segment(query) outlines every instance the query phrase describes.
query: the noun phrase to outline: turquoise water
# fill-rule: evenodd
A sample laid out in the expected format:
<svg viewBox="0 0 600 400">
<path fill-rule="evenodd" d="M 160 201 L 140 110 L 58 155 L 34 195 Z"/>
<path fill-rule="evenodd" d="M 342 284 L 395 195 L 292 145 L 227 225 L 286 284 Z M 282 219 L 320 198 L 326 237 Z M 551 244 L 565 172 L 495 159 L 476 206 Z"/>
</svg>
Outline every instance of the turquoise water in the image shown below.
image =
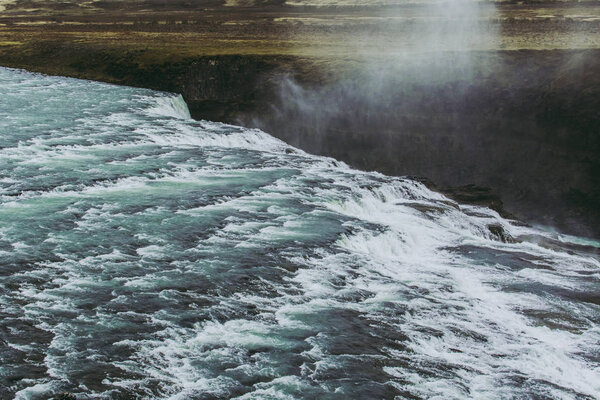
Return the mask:
<svg viewBox="0 0 600 400">
<path fill-rule="evenodd" d="M 507 222 L 489 209 L 457 204 L 411 180 L 358 171 L 332 159 L 309 155 L 262 132 L 217 123 L 192 121 L 181 97 L 158 92 L 0 69 L 0 398 L 45 399 L 66 391 L 82 399 L 242 399 L 525 398 L 600 399 L 600 263 L 597 243 Z M 499 225 L 515 241 L 504 242 L 488 228 Z"/>
</svg>

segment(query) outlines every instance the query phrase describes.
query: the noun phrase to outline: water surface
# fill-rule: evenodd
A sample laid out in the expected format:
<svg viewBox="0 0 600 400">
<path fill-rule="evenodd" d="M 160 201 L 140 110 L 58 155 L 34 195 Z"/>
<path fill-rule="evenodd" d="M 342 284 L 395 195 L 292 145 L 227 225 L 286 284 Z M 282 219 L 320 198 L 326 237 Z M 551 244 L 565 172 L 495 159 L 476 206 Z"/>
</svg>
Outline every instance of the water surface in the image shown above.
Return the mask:
<svg viewBox="0 0 600 400">
<path fill-rule="evenodd" d="M 478 398 L 522 398 L 591 399 L 600 397 L 600 244 L 527 227 L 500 218 L 494 211 L 455 203 L 414 181 L 354 170 L 332 159 L 308 155 L 262 132 L 217 123 L 192 121 L 180 96 L 0 68 L 0 398 L 43 399 L 67 391 L 82 399 L 221 399 Z"/>
</svg>

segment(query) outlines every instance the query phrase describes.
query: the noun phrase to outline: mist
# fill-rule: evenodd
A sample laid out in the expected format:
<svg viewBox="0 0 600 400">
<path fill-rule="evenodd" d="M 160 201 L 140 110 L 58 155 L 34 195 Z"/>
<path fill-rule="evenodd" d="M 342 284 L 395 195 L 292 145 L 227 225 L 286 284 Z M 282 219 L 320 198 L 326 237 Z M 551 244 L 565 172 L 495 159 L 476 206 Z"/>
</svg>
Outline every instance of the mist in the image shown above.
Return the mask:
<svg viewBox="0 0 600 400">
<path fill-rule="evenodd" d="M 440 113 L 453 119 L 468 111 L 469 88 L 478 81 L 489 76 L 493 66 L 475 52 L 492 48 L 496 40 L 498 26 L 490 22 L 494 5 L 470 1 L 456 0 L 451 1 L 437 1 L 382 8 L 378 15 L 377 24 L 358 26 L 340 39 L 353 50 L 345 65 L 333 67 L 335 77 L 322 84 L 306 84 L 290 74 L 280 75 L 277 85 L 277 99 L 269 114 L 254 119 L 253 124 L 266 128 L 274 124 L 295 121 L 284 135 L 292 144 L 318 151 L 327 150 L 330 133 L 335 131 L 339 135 L 347 135 L 356 130 L 362 138 L 385 133 L 403 135 L 417 119 L 424 117 L 430 119 Z"/>
<path fill-rule="evenodd" d="M 568 52 L 502 51 L 502 17 L 497 14 L 493 4 L 470 1 L 451 1 L 422 3 L 382 8 L 380 23 L 348 32 L 344 38 L 354 50 L 345 65 L 332 66 L 333 74 L 316 84 L 289 73 L 279 75 L 275 99 L 261 116 L 240 122 L 272 132 L 292 145 L 317 153 L 333 156 L 359 168 L 395 175 L 420 177 L 441 190 L 454 194 L 475 189 L 493 199 L 498 210 L 533 223 L 555 226 L 567 231 L 587 235 L 598 235 L 594 228 L 582 223 L 589 205 L 598 201 L 594 186 L 597 179 L 594 162 L 582 165 L 581 159 L 593 159 L 583 144 L 590 131 L 565 133 L 570 128 L 568 118 L 552 122 L 552 115 L 565 108 L 548 89 L 558 77 L 569 76 L 569 85 L 579 85 L 571 70 L 579 68 Z M 581 108 L 587 100 L 567 95 L 560 102 L 567 98 L 572 109 Z"/>
</svg>

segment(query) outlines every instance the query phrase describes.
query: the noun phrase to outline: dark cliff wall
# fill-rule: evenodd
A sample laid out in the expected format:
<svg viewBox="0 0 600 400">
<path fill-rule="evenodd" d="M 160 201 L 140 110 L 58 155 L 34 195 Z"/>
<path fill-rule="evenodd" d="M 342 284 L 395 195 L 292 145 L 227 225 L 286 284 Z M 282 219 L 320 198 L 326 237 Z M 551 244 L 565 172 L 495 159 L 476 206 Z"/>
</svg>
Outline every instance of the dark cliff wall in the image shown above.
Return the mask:
<svg viewBox="0 0 600 400">
<path fill-rule="evenodd" d="M 252 115 L 258 110 L 257 104 L 268 102 L 269 93 L 273 93 L 273 86 L 269 84 L 268 79 L 277 67 L 273 61 L 254 57 L 230 56 L 223 56 L 219 57 L 211 57 L 192 61 L 186 68 L 184 73 L 179 77 L 178 88 L 188 103 L 192 115 L 199 118 L 210 120 L 235 122 L 243 112 Z"/>
</svg>

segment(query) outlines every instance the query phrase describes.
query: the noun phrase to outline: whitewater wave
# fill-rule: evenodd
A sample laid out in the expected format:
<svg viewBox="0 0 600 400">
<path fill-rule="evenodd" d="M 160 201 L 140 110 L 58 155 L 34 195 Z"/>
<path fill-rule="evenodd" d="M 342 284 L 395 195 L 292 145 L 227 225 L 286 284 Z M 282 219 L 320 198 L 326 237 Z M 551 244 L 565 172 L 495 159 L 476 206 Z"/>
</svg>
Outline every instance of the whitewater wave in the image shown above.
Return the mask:
<svg viewBox="0 0 600 400">
<path fill-rule="evenodd" d="M 69 392 L 81 398 L 270 398 L 600 398 L 600 365 L 596 356 L 600 335 L 600 267 L 597 242 L 561 235 L 505 220 L 493 210 L 457 203 L 415 181 L 355 170 L 332 159 L 308 155 L 260 131 L 190 119 L 179 96 L 0 69 L 0 87 L 10 87 L 0 100 L 0 398 L 36 399 Z"/>
<path fill-rule="evenodd" d="M 167 117 L 187 120 L 191 119 L 189 109 L 185 101 L 181 95 L 174 96 L 164 96 L 154 97 L 155 105 L 147 109 L 147 113 L 152 116 L 161 117 Z"/>
</svg>

